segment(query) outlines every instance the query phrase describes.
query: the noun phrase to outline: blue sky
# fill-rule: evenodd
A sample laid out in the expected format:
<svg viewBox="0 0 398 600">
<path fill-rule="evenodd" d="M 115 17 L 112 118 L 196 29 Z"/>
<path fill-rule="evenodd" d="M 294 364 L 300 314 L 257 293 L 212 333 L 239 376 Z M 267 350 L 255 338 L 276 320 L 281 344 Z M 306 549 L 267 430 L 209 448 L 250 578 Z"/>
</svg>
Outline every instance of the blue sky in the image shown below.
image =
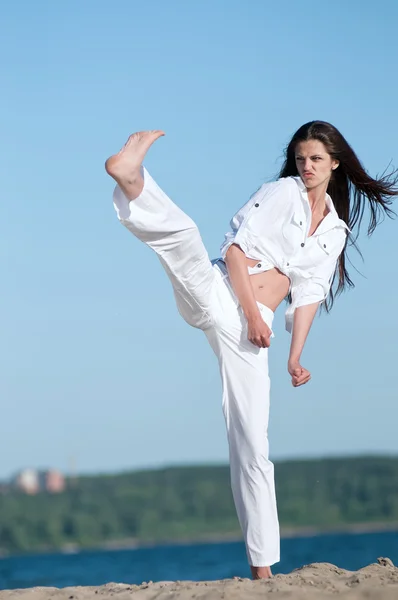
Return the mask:
<svg viewBox="0 0 398 600">
<path fill-rule="evenodd" d="M 167 134 L 150 152 L 146 165 L 163 188 L 197 222 L 210 255 L 216 257 L 230 218 L 260 184 L 277 173 L 285 143 L 300 124 L 319 117 L 339 127 L 373 176 L 382 171 L 391 160 L 397 165 L 396 71 L 398 6 L 391 0 L 372 3 L 337 0 L 332 3 L 217 0 L 196 2 L 154 0 L 109 2 L 94 0 L 60 2 L 17 0 L 1 7 L 0 63 L 2 76 L 0 153 L 2 310 L 0 355 L 1 365 L 0 478 L 24 466 L 95 472 L 180 463 L 227 461 L 227 450 L 217 365 L 203 334 L 188 327 L 178 316 L 168 282 L 156 258 L 117 223 L 111 200 L 113 185 L 102 168 L 105 158 L 119 149 L 131 131 L 161 127 Z M 272 458 L 371 452 L 398 453 L 398 386 L 396 376 L 398 222 L 388 221 L 370 239 L 360 238 L 365 263 L 353 252 L 350 257 L 363 276 L 352 272 L 357 288 L 340 298 L 330 316 L 317 319 L 302 360 L 313 375 L 312 383 L 298 390 L 292 388 L 285 368 L 290 338 L 284 331 L 282 306 L 276 318 L 276 335 L 271 352 L 272 406 L 270 434 Z"/>
</svg>

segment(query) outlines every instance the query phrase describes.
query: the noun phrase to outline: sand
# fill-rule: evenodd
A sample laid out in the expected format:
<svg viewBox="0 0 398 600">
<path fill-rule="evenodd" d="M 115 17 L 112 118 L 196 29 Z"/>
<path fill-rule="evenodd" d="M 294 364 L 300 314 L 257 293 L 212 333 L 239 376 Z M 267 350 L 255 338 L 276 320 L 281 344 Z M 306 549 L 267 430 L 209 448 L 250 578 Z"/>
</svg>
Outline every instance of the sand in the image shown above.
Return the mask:
<svg viewBox="0 0 398 600">
<path fill-rule="evenodd" d="M 183 581 L 171 582 L 144 583 L 138 586 L 115 583 L 94 587 L 77 587 L 59 588 L 40 587 L 0 592 L 0 600 L 47 600 L 51 599 L 64 600 L 99 600 L 113 596 L 115 600 L 219 600 L 240 599 L 247 600 L 263 598 L 268 595 L 273 600 L 285 599 L 304 600 L 331 598 L 339 598 L 353 600 L 365 599 L 370 600 L 398 600 L 398 570 L 389 558 L 380 558 L 376 564 L 372 564 L 354 572 L 345 570 L 328 563 L 317 563 L 306 566 L 285 575 L 277 575 L 270 580 L 256 581 L 238 578 L 220 581 L 198 582 Z"/>
</svg>

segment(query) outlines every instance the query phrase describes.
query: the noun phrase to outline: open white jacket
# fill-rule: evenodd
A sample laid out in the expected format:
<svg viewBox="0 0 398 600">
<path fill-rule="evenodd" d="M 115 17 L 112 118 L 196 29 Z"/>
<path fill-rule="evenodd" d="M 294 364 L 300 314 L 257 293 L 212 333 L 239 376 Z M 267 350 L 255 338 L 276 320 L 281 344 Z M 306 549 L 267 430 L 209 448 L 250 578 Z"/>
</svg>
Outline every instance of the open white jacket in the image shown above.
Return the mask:
<svg viewBox="0 0 398 600">
<path fill-rule="evenodd" d="M 291 333 L 295 309 L 301 306 L 324 301 L 328 295 L 338 259 L 345 245 L 349 230 L 345 222 L 340 219 L 329 195 L 326 199 L 329 212 L 312 235 L 308 237 L 312 217 L 306 188 L 300 177 L 287 177 L 263 185 L 235 215 L 231 221 L 231 231 L 226 234 L 224 242 L 221 247 L 221 254 L 224 259 L 230 244 L 237 244 L 248 257 L 259 261 L 257 265 L 249 269 L 250 274 L 276 268 L 289 277 L 292 302 L 288 307 L 286 313 L 286 329 Z"/>
</svg>

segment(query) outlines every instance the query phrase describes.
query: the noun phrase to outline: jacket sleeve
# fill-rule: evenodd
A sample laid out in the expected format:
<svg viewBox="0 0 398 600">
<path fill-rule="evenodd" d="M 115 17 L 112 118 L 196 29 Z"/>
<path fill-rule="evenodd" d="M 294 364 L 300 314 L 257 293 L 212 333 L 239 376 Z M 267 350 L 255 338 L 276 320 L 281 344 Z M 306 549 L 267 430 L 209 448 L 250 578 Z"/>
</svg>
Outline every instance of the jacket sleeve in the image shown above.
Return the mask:
<svg viewBox="0 0 398 600">
<path fill-rule="evenodd" d="M 230 222 L 231 231 L 227 232 L 220 250 L 223 260 L 229 248 L 233 244 L 237 244 L 246 255 L 255 244 L 255 238 L 246 227 L 246 222 L 248 217 L 252 210 L 258 207 L 265 202 L 269 202 L 277 196 L 277 192 L 280 188 L 281 180 L 274 182 L 263 184 L 253 195 L 249 200 L 233 217 Z"/>
</svg>

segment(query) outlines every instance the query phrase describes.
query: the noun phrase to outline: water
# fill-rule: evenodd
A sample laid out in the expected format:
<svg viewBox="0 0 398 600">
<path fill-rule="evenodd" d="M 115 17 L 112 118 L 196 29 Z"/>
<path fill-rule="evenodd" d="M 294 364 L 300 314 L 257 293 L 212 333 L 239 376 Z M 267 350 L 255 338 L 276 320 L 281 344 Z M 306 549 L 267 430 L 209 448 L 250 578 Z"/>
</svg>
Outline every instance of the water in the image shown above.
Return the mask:
<svg viewBox="0 0 398 600">
<path fill-rule="evenodd" d="M 51 586 L 60 587 L 80 585 L 99 585 L 111 582 L 139 584 L 144 581 L 179 580 L 214 580 L 236 576 L 250 577 L 249 569 L 247 565 L 243 543 L 228 543 L 196 544 L 172 546 L 163 546 L 130 550 L 83 552 L 71 555 L 61 554 L 9 557 L 0 559 L 0 589 L 11 589 L 38 586 Z M 398 532 L 383 532 L 363 534 L 336 534 L 287 539 L 282 540 L 282 561 L 273 567 L 274 573 L 286 573 L 305 564 L 313 562 L 329 562 L 346 569 L 355 570 L 375 561 L 381 556 L 391 558 L 394 563 L 398 564 Z"/>
</svg>

